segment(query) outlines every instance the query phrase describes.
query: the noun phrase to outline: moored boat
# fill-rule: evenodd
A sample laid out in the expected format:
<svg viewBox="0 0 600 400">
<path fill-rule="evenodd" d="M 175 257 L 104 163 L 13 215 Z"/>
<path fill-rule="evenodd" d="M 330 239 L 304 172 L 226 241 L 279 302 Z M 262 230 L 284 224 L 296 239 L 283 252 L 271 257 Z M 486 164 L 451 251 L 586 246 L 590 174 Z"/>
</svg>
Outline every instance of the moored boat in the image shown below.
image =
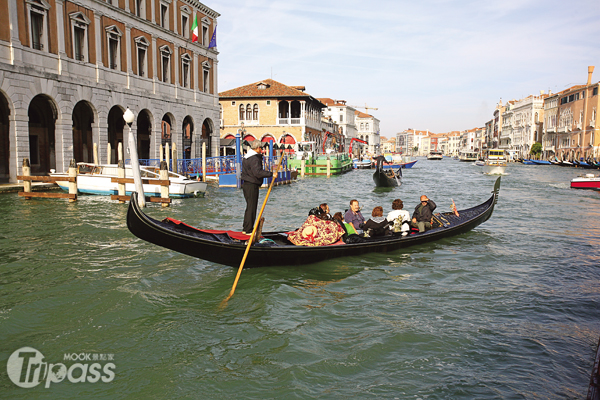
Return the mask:
<svg viewBox="0 0 600 400">
<path fill-rule="evenodd" d="M 78 193 L 100 195 L 114 195 L 118 194 L 118 183 L 112 182 L 113 178 L 118 178 L 118 166 L 114 164 L 103 164 L 97 165 L 90 163 L 78 163 L 77 184 Z M 194 197 L 203 196 L 207 188 L 207 184 L 204 182 L 196 181 L 179 174 L 169 171 L 169 197 L 178 198 Z M 159 183 L 159 168 L 143 166 L 140 169 L 142 179 L 149 182 L 143 184 L 143 189 L 146 196 L 161 196 L 161 186 Z M 128 195 L 135 190 L 135 184 L 126 182 L 125 187 L 126 194 Z M 126 165 L 125 170 L 125 178 L 133 178 L 133 172 L 130 165 Z M 57 180 L 56 183 L 63 190 L 68 191 L 68 181 L 63 181 Z M 68 174 L 62 173 L 49 173 L 54 178 L 68 177 Z"/>
<path fill-rule="evenodd" d="M 537 160 L 531 159 L 530 161 L 534 163 L 532 164 L 539 165 L 550 165 L 553 164 L 549 161 L 545 160 Z"/>
<path fill-rule="evenodd" d="M 343 256 L 359 256 L 372 252 L 383 253 L 401 250 L 410 246 L 422 244 L 467 232 L 473 229 L 490 218 L 499 195 L 500 176 L 496 181 L 490 198 L 483 203 L 470 208 L 458 211 L 458 215 L 452 212 L 436 214 L 437 221 L 432 229 L 421 233 L 415 233 L 404 237 L 400 234 L 363 238 L 353 243 L 341 241 L 325 246 L 296 246 L 287 239 L 291 231 L 275 232 L 262 232 L 262 238 L 271 240 L 256 243 L 251 246 L 247 255 L 245 266 L 252 267 L 286 265 L 303 265 Z M 223 230 L 206 230 L 195 228 L 173 219 L 157 220 L 145 214 L 139 206 L 136 196 L 132 196 L 127 215 L 127 225 L 132 234 L 148 242 L 194 257 L 230 266 L 239 266 L 247 247 L 246 242 L 250 237 L 239 232 Z"/>
<path fill-rule="evenodd" d="M 595 174 L 586 173 L 579 176 L 571 180 L 571 185 L 570 183 L 571 188 L 586 189 L 600 190 L 600 176 L 594 175 Z"/>
</svg>

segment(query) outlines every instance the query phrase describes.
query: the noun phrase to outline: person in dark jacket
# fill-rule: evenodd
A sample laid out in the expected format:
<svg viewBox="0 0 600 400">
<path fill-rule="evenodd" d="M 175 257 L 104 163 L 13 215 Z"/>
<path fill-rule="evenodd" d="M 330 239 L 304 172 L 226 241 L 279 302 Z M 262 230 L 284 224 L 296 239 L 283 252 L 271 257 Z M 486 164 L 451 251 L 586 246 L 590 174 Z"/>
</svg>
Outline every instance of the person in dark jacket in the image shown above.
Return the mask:
<svg viewBox="0 0 600 400">
<path fill-rule="evenodd" d="M 263 153 L 262 143 L 258 140 L 251 142 L 251 148 L 246 154 L 243 161 L 241 178 L 243 182 L 242 186 L 244 197 L 246 201 L 246 207 L 243 224 L 243 233 L 249 234 L 252 232 L 256 218 L 259 193 L 259 189 L 263 182 L 263 179 L 270 177 L 277 178 L 277 173 L 268 171 L 263 169 Z"/>
<path fill-rule="evenodd" d="M 419 228 L 419 232 L 423 232 L 427 230 L 431 229 L 432 225 L 433 213 L 437 205 L 425 195 L 422 195 L 420 199 L 421 200 L 420 204 L 416 206 L 412 217 L 411 226 Z"/>
<path fill-rule="evenodd" d="M 363 226 L 363 230 L 371 237 L 384 235 L 389 232 L 388 226 L 389 228 L 390 223 L 383 215 L 383 208 L 380 206 L 376 206 L 372 211 L 372 216 L 369 220 L 365 222 Z"/>
</svg>

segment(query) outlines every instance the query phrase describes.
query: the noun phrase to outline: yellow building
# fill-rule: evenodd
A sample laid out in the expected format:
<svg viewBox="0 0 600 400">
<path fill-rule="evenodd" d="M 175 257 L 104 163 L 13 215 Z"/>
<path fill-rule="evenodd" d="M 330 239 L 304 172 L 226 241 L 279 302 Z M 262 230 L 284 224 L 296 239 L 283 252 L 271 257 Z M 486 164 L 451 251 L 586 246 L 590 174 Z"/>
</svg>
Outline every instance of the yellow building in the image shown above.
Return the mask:
<svg viewBox="0 0 600 400">
<path fill-rule="evenodd" d="M 322 118 L 322 108 L 326 106 L 315 98 L 305 92 L 305 86 L 288 86 L 271 79 L 261 81 L 219 93 L 221 118 L 220 135 L 222 139 L 234 138 L 237 133 L 242 133 L 242 139 L 250 141 L 258 139 L 265 142 L 270 141 L 277 143 L 294 144 L 301 141 L 312 141 L 321 142 L 326 127 Z"/>
</svg>

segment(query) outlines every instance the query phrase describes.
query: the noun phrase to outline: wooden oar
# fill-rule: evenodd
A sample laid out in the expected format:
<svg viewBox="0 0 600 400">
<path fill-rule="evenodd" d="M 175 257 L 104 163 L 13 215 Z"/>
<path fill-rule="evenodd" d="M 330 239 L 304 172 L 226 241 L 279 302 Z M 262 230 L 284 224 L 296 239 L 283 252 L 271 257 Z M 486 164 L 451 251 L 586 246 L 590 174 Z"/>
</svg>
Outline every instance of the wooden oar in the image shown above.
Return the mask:
<svg viewBox="0 0 600 400">
<path fill-rule="evenodd" d="M 251 246 L 254 241 L 255 234 L 257 230 L 265 207 L 270 194 L 271 190 L 276 179 L 274 177 L 270 184 L 259 214 L 257 217 L 251 234 L 242 260 L 235 279 L 234 283 L 230 292 L 227 298 L 223 301 L 221 305 L 224 305 L 233 295 L 241 274 L 244 265 Z M 274 172 L 278 172 L 284 157 L 282 156 L 279 161 Z"/>
</svg>

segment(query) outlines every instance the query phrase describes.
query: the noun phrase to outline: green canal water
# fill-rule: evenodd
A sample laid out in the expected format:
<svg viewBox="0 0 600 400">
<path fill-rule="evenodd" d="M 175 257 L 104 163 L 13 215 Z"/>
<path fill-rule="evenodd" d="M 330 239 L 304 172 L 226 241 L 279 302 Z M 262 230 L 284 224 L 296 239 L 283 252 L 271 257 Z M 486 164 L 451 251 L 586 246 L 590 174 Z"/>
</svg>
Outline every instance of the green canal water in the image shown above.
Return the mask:
<svg viewBox="0 0 600 400">
<path fill-rule="evenodd" d="M 582 170 L 549 166 L 511 165 L 503 177 L 499 201 L 490 220 L 469 233 L 389 254 L 372 254 L 357 258 L 342 258 L 305 266 L 244 269 L 233 299 L 220 308 L 232 285 L 236 269 L 185 256 L 139 240 L 128 232 L 125 221 L 127 207 L 100 196 L 81 196 L 76 203 L 47 199 L 24 200 L 12 194 L 0 195 L 0 398 L 5 399 L 233 399 L 346 399 L 582 399 L 586 395 L 600 330 L 600 192 L 570 190 L 568 182 Z M 448 159 L 439 162 L 420 159 L 414 168 L 405 170 L 401 188 L 375 190 L 370 170 L 357 170 L 333 178 L 312 177 L 273 189 L 266 211 L 265 230 L 287 229 L 301 225 L 309 209 L 326 201 L 333 212 L 347 209 L 349 200 L 358 198 L 366 216 L 374 206 L 382 205 L 387 214 L 394 199 L 400 197 L 411 211 L 424 193 L 438 203 L 438 211 L 448 211 L 453 198 L 459 209 L 479 204 L 489 197 L 495 178 L 483 175 L 477 166 Z M 157 218 L 170 216 L 199 227 L 241 229 L 244 201 L 240 190 L 210 187 L 205 198 L 177 200 L 167 210 L 150 204 L 146 213 Z M 59 382 L 43 380 L 31 389 L 17 386 L 10 378 L 7 367 L 19 349 L 30 347 L 54 367 L 52 377 L 60 381 L 60 363 L 69 374 Z"/>
</svg>

